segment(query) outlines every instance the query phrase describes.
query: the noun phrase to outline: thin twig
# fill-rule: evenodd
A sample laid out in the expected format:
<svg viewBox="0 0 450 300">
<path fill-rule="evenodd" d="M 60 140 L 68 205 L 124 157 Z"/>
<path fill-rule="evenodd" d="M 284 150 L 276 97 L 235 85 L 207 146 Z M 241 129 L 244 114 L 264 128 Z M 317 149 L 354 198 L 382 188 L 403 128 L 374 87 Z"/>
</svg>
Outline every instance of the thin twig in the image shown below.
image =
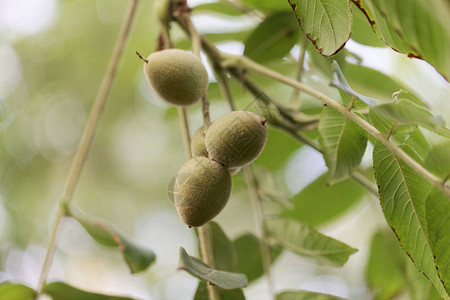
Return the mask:
<svg viewBox="0 0 450 300">
<path fill-rule="evenodd" d="M 334 109 L 341 114 L 354 122 L 360 127 L 380 142 L 391 151 L 394 155 L 400 159 L 415 171 L 420 176 L 426 180 L 450 198 L 450 190 L 445 188 L 442 184 L 442 180 L 427 170 L 399 147 L 392 142 L 377 129 L 369 123 L 340 103 L 332 98 L 291 78 L 285 76 L 255 62 L 244 56 L 240 56 L 225 54 L 223 54 L 221 59 L 226 61 L 228 66 L 237 67 L 252 71 L 259 74 L 290 86 L 297 88 L 306 93 L 312 96 Z"/>
<path fill-rule="evenodd" d="M 276 116 L 270 115 L 268 118 L 268 122 L 274 127 L 278 128 L 282 130 L 298 141 L 309 146 L 322 154 L 322 150 L 318 144 L 313 140 L 304 134 L 300 132 L 295 128 L 278 119 Z M 254 95 L 258 95 L 259 99 L 270 99 L 270 97 L 261 90 L 258 85 L 245 75 L 240 75 L 239 79 L 242 84 Z M 362 174 L 358 171 L 354 171 L 351 176 L 353 180 L 365 188 L 370 192 L 377 197 L 379 196 L 376 186 Z M 276 101 L 272 99 L 271 100 L 266 100 L 271 103 Z M 231 73 L 232 75 L 237 76 L 235 73 Z"/>
<path fill-rule="evenodd" d="M 94 103 L 82 137 L 78 148 L 73 160 L 59 203 L 58 209 L 52 229 L 44 263 L 41 272 L 38 287 L 39 294 L 46 282 L 48 274 L 52 261 L 55 250 L 58 233 L 60 229 L 62 220 L 65 214 L 64 206 L 68 205 L 71 201 L 90 148 L 97 127 L 98 121 L 109 93 L 119 65 L 125 45 L 131 30 L 132 24 L 136 15 L 139 0 L 131 0 L 123 23 L 121 27 L 119 36 L 114 49 L 113 54 L 106 71 L 98 93 Z"/>
<path fill-rule="evenodd" d="M 302 34 L 301 33 L 301 38 L 300 51 L 298 61 L 298 67 L 296 77 L 297 81 L 301 82 L 304 71 L 305 56 L 306 52 L 307 43 L 308 39 Z M 300 90 L 296 88 L 295 88 L 292 94 L 291 101 L 296 107 L 298 109 L 299 109 L 301 104 L 300 99 Z"/>
<path fill-rule="evenodd" d="M 259 74 L 290 86 L 297 88 L 323 102 L 354 122 L 380 142 L 386 147 L 397 157 L 404 162 L 418 174 L 450 198 L 450 189 L 443 185 L 441 179 L 430 172 L 412 158 L 399 147 L 393 143 L 373 126 L 353 112 L 347 110 L 349 109 L 332 98 L 293 79 L 287 77 L 257 63 L 244 56 L 239 56 L 222 53 L 210 42 L 203 38 L 202 39 L 203 48 L 210 58 L 221 63 L 222 66 L 228 68 L 241 68 L 252 71 Z"/>
</svg>

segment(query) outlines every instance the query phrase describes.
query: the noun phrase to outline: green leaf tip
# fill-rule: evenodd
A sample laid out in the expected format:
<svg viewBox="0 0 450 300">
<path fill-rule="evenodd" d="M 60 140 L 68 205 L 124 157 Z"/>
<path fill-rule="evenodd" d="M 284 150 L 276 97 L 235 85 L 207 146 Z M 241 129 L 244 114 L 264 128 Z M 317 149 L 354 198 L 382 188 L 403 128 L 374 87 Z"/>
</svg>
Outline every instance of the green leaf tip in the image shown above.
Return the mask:
<svg viewBox="0 0 450 300">
<path fill-rule="evenodd" d="M 227 272 L 213 269 L 209 266 L 202 262 L 200 259 L 190 256 L 183 247 L 180 247 L 179 254 L 179 269 L 187 271 L 191 275 L 200 279 L 208 282 L 222 289 L 229 290 L 243 288 L 247 286 L 248 282 L 247 278 L 244 274 Z"/>
</svg>

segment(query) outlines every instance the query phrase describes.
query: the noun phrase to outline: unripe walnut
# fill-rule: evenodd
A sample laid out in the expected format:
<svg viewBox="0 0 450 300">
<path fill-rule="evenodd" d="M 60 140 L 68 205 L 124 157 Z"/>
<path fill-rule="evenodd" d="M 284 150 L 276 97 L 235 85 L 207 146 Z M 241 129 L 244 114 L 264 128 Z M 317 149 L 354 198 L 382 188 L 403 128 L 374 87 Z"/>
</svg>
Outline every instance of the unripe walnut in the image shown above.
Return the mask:
<svg viewBox="0 0 450 300">
<path fill-rule="evenodd" d="M 181 168 L 176 177 L 174 188 L 174 201 L 177 211 L 183 222 L 190 226 L 201 226 L 211 220 L 220 213 L 225 206 L 231 193 L 232 184 L 230 171 L 216 162 L 204 157 L 196 157 L 186 162 Z"/>
<path fill-rule="evenodd" d="M 191 151 L 193 156 L 195 157 L 200 156 L 204 157 L 208 157 L 208 153 L 206 149 L 205 142 L 204 126 L 200 126 L 194 133 L 191 140 Z"/>
<path fill-rule="evenodd" d="M 256 159 L 263 150 L 267 137 L 267 130 L 266 121 L 259 116 L 253 113 L 245 111 L 234 111 L 223 116 L 214 122 L 209 128 L 206 134 L 205 141 L 207 150 L 209 154 L 209 158 L 214 160 L 226 167 L 231 168 L 240 167 L 250 163 Z"/>
<path fill-rule="evenodd" d="M 195 103 L 205 95 L 209 83 L 207 72 L 200 59 L 191 53 L 180 49 L 168 49 L 152 53 L 146 60 L 144 67 L 144 71 L 147 81 L 154 90 L 163 100 L 169 104 L 177 106 L 188 106 Z"/>
</svg>

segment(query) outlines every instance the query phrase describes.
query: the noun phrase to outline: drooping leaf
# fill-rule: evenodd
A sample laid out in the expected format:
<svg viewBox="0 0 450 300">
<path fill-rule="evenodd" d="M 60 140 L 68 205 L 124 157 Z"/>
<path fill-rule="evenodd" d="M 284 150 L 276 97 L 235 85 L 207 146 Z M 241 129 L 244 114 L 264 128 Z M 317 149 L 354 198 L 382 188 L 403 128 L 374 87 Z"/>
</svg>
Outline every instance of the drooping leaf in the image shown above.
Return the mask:
<svg viewBox="0 0 450 300">
<path fill-rule="evenodd" d="M 81 300 L 79 299 L 88 300 L 132 300 L 133 298 L 117 296 L 114 296 L 96 293 L 84 291 L 74 287 L 66 283 L 62 282 L 51 282 L 53 283 L 46 284 L 43 289 L 43 293 L 44 293 L 52 297 L 53 300 Z"/>
<path fill-rule="evenodd" d="M 244 14 L 245 14 L 245 12 L 241 10 L 240 11 L 237 7 L 226 1 L 220 1 L 216 2 L 204 3 L 197 6 L 193 7 L 192 12 L 195 13 L 205 13 L 203 12 L 211 13 L 211 12 L 215 13 L 219 13 L 231 16 L 240 16 Z"/>
<path fill-rule="evenodd" d="M 434 189 L 427 198 L 426 203 L 426 211 L 427 233 L 429 242 L 439 276 L 450 296 L 450 234 L 450 200 L 438 190 Z"/>
<path fill-rule="evenodd" d="M 311 257 L 322 263 L 337 266 L 341 266 L 348 260 L 349 256 L 357 251 L 357 250 L 339 241 L 321 234 L 315 229 L 305 224 L 289 219 L 272 219 L 266 221 L 270 237 L 279 244 L 292 252 L 302 255 Z"/>
<path fill-rule="evenodd" d="M 447 0 L 420 0 L 402 1 L 380 0 L 352 0 L 365 14 L 380 38 L 391 47 L 397 51 L 408 55 L 408 57 L 417 57 L 425 60 L 435 67 L 445 78 L 450 78 L 450 41 L 449 21 L 450 15 L 450 8 Z"/>
<path fill-rule="evenodd" d="M 441 296 L 447 295 L 445 290 L 437 274 L 433 260 L 433 255 L 427 237 L 425 213 L 425 200 L 432 186 L 402 161 L 383 145 L 377 141 L 374 146 L 373 155 L 373 163 L 377 181 L 379 188 L 380 200 L 384 215 L 388 223 L 395 233 L 405 251 L 416 265 L 429 279 L 436 288 Z M 411 156 L 415 153 L 407 153 Z"/>
<path fill-rule="evenodd" d="M 445 125 L 444 120 L 433 115 L 429 110 L 410 101 L 405 99 L 401 99 L 395 102 L 383 104 L 375 107 L 374 110 L 393 121 L 399 125 L 420 125 L 443 136 L 450 138 L 450 130 Z"/>
<path fill-rule="evenodd" d="M 8 282 L 3 282 L 1 283 L 0 284 L 0 300 L 34 300 L 38 293 L 26 285 Z"/>
<path fill-rule="evenodd" d="M 346 79 L 351 87 L 358 93 L 372 97 L 380 101 L 392 101 L 392 95 L 396 92 L 403 90 L 405 91 L 400 96 L 409 100 L 421 106 L 425 106 L 425 103 L 412 91 L 396 79 L 381 72 L 365 66 L 356 64 L 347 63 L 343 69 L 341 63 L 339 60 L 338 63 Z"/>
<path fill-rule="evenodd" d="M 367 145 L 367 138 L 365 132 L 357 125 L 352 121 L 345 117 L 335 110 L 325 106 L 321 114 L 318 128 L 319 132 L 319 141 L 326 164 L 329 170 L 328 175 L 328 183 L 331 184 L 347 179 L 360 164 Z"/>
<path fill-rule="evenodd" d="M 322 55 L 327 56 L 331 56 L 337 53 L 345 44 L 350 37 L 352 25 L 352 16 L 350 2 L 349 0 L 289 0 L 290 5 L 294 11 L 299 24 L 304 33 L 311 41 Z"/>
<path fill-rule="evenodd" d="M 386 47 L 387 45 L 379 38 L 370 25 L 365 16 L 353 3 L 352 5 L 353 24 L 352 28 L 351 39 L 361 44 L 374 47 Z"/>
<path fill-rule="evenodd" d="M 188 255 L 185 249 L 181 247 L 180 250 L 179 265 L 179 269 L 185 270 L 192 275 L 200 279 L 211 283 L 220 288 L 228 290 L 237 289 L 242 288 L 247 286 L 248 282 L 246 277 L 244 274 L 221 271 L 215 270 L 210 267 L 197 258 Z"/>
<path fill-rule="evenodd" d="M 445 141 L 433 147 L 427 156 L 425 160 L 425 164 L 426 168 L 436 175 L 442 178 L 445 178 L 450 175 L 450 141 Z"/>
<path fill-rule="evenodd" d="M 353 181 L 349 179 L 330 186 L 327 185 L 327 174 L 324 174 L 311 183 L 299 193 L 293 197 L 292 202 L 295 208 L 291 210 L 285 209 L 281 214 L 282 216 L 294 219 L 298 221 L 303 222 L 312 226 L 316 226 L 327 222 L 339 216 L 361 200 L 366 191 L 363 188 Z"/>
<path fill-rule="evenodd" d="M 288 11 L 280 11 L 272 14 L 265 18 L 248 37 L 245 43 L 244 55 L 258 62 L 263 62 L 283 58 L 293 47 L 298 42 L 299 32 L 296 20 L 292 17 L 292 13 Z"/>
<path fill-rule="evenodd" d="M 121 253 L 131 272 L 136 273 L 146 270 L 156 259 L 155 254 L 150 250 L 137 245 L 132 242 L 121 233 L 118 229 L 104 221 L 92 218 L 74 209 L 71 209 L 70 213 L 85 229 L 94 240 L 103 245 L 109 247 L 116 247 Z"/>
<path fill-rule="evenodd" d="M 281 292 L 276 295 L 276 300 L 335 300 L 344 299 L 339 297 L 331 295 L 307 291 L 297 290 L 294 290 L 290 291 L 285 291 Z"/>
<path fill-rule="evenodd" d="M 226 290 L 215 287 L 218 292 L 220 298 L 216 300 L 245 300 L 245 297 L 241 289 Z M 199 283 L 193 300 L 209 300 L 209 295 L 207 286 L 207 282 L 203 281 L 199 281 Z"/>
<path fill-rule="evenodd" d="M 220 226 L 215 222 L 209 222 L 210 230 L 211 241 L 212 246 L 215 268 L 219 270 L 234 272 L 236 271 L 236 253 L 233 242 L 228 238 Z"/>
<path fill-rule="evenodd" d="M 242 273 L 246 275 L 248 279 L 249 283 L 258 278 L 262 276 L 264 272 L 261 253 L 260 241 L 254 234 L 248 233 L 242 236 L 241 236 L 234 241 L 234 245 L 236 250 L 237 258 L 237 267 L 236 272 Z M 276 259 L 280 255 L 282 251 L 282 247 L 276 246 L 271 246 L 271 258 L 272 264 Z"/>
<path fill-rule="evenodd" d="M 333 78 L 331 82 L 331 85 L 339 89 L 339 90 L 348 94 L 355 97 L 371 107 L 373 107 L 376 105 L 377 101 L 373 98 L 362 95 L 353 90 L 349 85 L 342 72 L 337 62 L 333 60 Z"/>
<path fill-rule="evenodd" d="M 404 272 L 406 267 L 406 257 L 393 233 L 389 231 L 379 230 L 373 235 L 370 247 L 370 251 L 365 275 L 366 281 L 371 290 L 375 293 L 374 298 L 378 300 L 393 299 L 403 291 L 406 285 Z"/>
</svg>

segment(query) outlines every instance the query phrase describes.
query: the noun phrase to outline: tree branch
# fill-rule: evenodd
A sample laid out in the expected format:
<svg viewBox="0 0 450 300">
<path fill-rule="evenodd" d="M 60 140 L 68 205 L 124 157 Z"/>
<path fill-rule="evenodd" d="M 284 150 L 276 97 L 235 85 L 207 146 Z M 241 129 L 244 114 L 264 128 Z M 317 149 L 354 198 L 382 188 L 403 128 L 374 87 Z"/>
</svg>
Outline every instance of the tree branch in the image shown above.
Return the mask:
<svg viewBox="0 0 450 300">
<path fill-rule="evenodd" d="M 121 27 L 119 36 L 116 42 L 111 60 L 105 73 L 98 93 L 95 100 L 78 148 L 73 160 L 59 203 L 59 205 L 52 229 L 44 263 L 42 268 L 38 286 L 39 294 L 46 282 L 48 274 L 52 261 L 55 249 L 58 234 L 62 220 L 65 214 L 64 206 L 68 205 L 72 200 L 82 170 L 95 134 L 96 128 L 114 79 L 134 20 L 136 15 L 139 0 L 131 0 L 123 22 Z"/>
</svg>

